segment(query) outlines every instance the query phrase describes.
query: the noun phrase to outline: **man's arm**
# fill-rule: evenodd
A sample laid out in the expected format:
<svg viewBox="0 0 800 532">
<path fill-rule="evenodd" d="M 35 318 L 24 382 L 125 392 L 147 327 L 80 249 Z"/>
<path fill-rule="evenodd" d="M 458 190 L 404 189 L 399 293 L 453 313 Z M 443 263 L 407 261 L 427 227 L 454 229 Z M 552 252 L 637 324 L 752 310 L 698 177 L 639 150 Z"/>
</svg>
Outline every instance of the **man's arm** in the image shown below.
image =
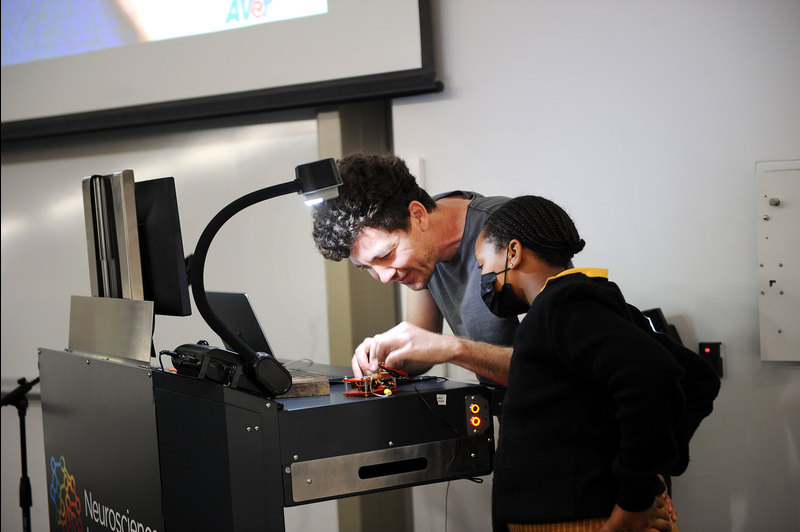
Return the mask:
<svg viewBox="0 0 800 532">
<path fill-rule="evenodd" d="M 405 321 L 414 325 L 432 332 L 441 334 L 443 330 L 443 316 L 428 289 L 416 291 L 403 287 L 403 291 L 406 292 L 406 314 Z"/>
<path fill-rule="evenodd" d="M 409 293 L 407 300 L 407 320 L 384 333 L 365 339 L 355 352 L 352 364 L 355 377 L 361 377 L 366 372 L 377 371 L 379 364 L 385 364 L 390 367 L 403 370 L 413 375 L 421 374 L 429 370 L 433 365 L 443 363 L 452 363 L 505 385 L 507 381 L 512 348 L 474 341 L 455 336 L 441 334 L 442 326 L 442 316 L 427 290 Z"/>
<path fill-rule="evenodd" d="M 512 348 L 459 338 L 455 338 L 456 342 L 449 349 L 450 357 L 447 361 L 502 384 L 506 386 L 508 379 L 508 374 Z M 443 317 L 429 291 L 425 290 L 415 291 L 408 290 L 407 301 L 406 321 L 411 324 L 435 333 L 441 334 L 443 327 Z M 423 373 L 431 367 L 417 373 Z M 447 340 L 443 336 L 442 341 Z"/>
<path fill-rule="evenodd" d="M 384 333 L 365 339 L 357 349 L 353 359 L 354 373 L 359 376 L 358 371 L 376 372 L 380 363 L 413 375 L 422 373 L 434 365 L 444 363 L 452 363 L 489 378 L 505 386 L 508 381 L 508 374 L 512 348 L 478 342 L 455 336 L 433 333 L 407 322 L 403 322 Z"/>
<path fill-rule="evenodd" d="M 509 370 L 513 348 L 475 341 L 460 337 L 448 337 L 456 342 L 452 350 L 452 356 L 446 361 L 455 364 L 504 386 L 508 386 Z"/>
</svg>

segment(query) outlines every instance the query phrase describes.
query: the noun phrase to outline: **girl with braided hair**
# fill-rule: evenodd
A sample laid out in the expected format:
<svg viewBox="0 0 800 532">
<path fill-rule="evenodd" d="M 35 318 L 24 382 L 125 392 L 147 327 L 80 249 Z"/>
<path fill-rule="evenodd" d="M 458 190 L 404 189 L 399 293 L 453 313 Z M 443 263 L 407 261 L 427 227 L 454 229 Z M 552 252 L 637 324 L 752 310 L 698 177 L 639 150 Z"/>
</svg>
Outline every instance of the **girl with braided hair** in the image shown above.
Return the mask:
<svg viewBox="0 0 800 532">
<path fill-rule="evenodd" d="M 672 530 L 676 516 L 667 496 L 662 474 L 680 474 L 688 462 L 688 439 L 709 411 L 717 389 L 712 382 L 704 404 L 687 410 L 682 380 L 685 368 L 696 361 L 679 361 L 678 344 L 667 346 L 647 325 L 646 318 L 634 307 L 628 305 L 618 287 L 607 279 L 607 269 L 573 268 L 571 258 L 585 246 L 568 214 L 552 201 L 536 196 L 522 196 L 508 201 L 489 217 L 476 243 L 475 252 L 481 272 L 481 295 L 489 309 L 500 317 L 526 313 L 515 334 L 507 391 L 502 406 L 503 422 L 495 460 L 495 492 L 498 518 L 513 531 L 635 531 Z M 680 346 L 700 364 L 708 365 L 702 358 Z"/>
</svg>

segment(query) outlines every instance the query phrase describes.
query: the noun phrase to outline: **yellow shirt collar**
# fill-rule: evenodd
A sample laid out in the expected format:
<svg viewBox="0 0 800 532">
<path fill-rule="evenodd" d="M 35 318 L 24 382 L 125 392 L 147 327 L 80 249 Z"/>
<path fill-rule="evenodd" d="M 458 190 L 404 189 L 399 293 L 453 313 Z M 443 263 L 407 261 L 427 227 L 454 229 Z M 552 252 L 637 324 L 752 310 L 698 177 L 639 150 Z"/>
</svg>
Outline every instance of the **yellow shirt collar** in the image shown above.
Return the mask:
<svg viewBox="0 0 800 532">
<path fill-rule="evenodd" d="M 542 289 L 542 290 L 547 286 L 550 281 L 569 275 L 577 273 L 581 273 L 589 277 L 599 277 L 607 279 L 608 277 L 608 269 L 598 268 L 573 268 L 562 271 L 558 274 L 547 279 Z"/>
</svg>

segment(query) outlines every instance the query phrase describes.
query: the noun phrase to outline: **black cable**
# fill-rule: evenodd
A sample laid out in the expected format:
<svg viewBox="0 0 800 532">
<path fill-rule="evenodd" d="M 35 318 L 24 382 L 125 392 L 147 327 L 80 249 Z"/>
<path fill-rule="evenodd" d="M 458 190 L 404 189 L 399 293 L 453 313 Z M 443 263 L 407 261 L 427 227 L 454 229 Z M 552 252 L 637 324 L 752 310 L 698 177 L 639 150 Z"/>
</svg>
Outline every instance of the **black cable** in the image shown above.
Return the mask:
<svg viewBox="0 0 800 532">
<path fill-rule="evenodd" d="M 448 481 L 447 483 L 445 495 L 445 503 L 444 507 L 445 521 L 445 526 L 444 528 L 445 532 L 447 532 L 448 522 L 448 509 L 449 495 L 449 491 L 451 483 L 451 481 Z"/>
<path fill-rule="evenodd" d="M 174 351 L 170 350 L 163 350 L 159 352 L 158 360 L 162 371 L 164 371 L 163 358 L 164 355 L 170 355 L 171 357 L 175 357 L 179 355 Z"/>
</svg>

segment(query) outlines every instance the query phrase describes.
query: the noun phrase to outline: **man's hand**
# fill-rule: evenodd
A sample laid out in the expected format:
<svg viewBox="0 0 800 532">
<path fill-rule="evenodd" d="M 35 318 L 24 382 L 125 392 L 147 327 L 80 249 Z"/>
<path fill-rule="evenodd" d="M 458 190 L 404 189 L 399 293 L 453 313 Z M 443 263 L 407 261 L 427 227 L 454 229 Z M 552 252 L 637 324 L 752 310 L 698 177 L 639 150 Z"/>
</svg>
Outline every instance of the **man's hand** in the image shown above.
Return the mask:
<svg viewBox="0 0 800 532">
<path fill-rule="evenodd" d="M 669 514 L 665 508 L 665 501 L 662 496 L 656 497 L 652 506 L 646 510 L 641 512 L 628 512 L 615 505 L 610 517 L 598 532 L 668 532 L 672 530 L 672 526 Z"/>
<path fill-rule="evenodd" d="M 423 373 L 436 364 L 448 362 L 453 338 L 434 333 L 406 322 L 402 322 L 386 332 L 366 339 L 356 348 L 352 361 L 352 367 L 355 377 L 360 377 L 378 370 L 378 365 L 381 364 L 413 374 Z"/>
<path fill-rule="evenodd" d="M 489 378 L 503 385 L 507 385 L 512 348 L 479 342 L 455 336 L 436 333 L 407 322 L 403 322 L 386 332 L 366 339 L 357 347 L 352 360 L 352 367 L 355 377 L 361 378 L 366 374 L 377 371 L 379 363 L 415 375 L 426 372 L 434 365 L 444 363 L 452 363 L 475 373 Z"/>
</svg>

